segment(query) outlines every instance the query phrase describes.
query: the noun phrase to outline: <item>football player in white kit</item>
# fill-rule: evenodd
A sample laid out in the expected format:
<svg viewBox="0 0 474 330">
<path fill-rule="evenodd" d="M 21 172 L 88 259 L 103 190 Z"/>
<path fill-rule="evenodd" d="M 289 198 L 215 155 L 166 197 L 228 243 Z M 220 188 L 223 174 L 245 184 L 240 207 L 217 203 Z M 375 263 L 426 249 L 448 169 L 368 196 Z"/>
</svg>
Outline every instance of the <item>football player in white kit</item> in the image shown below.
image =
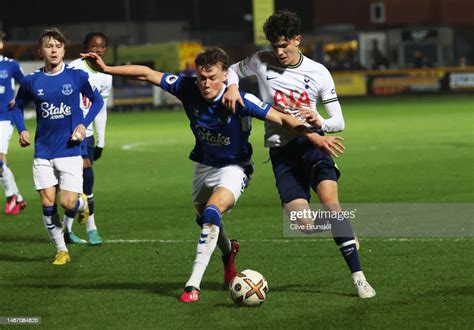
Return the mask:
<svg viewBox="0 0 474 330">
<path fill-rule="evenodd" d="M 342 131 L 345 125 L 340 104 L 338 100 L 334 83 L 330 73 L 323 65 L 304 56 L 298 48 L 302 39 L 300 32 L 300 18 L 294 13 L 287 10 L 280 10 L 269 17 L 263 27 L 266 38 L 271 43 L 272 51 L 260 51 L 245 59 L 230 66 L 228 77 L 228 90 L 224 96 L 223 103 L 230 108 L 234 108 L 236 101 L 240 102 L 241 98 L 237 88 L 238 78 L 256 76 L 262 100 L 296 116 L 304 117 L 319 130 L 320 134 Z M 282 205 L 287 213 L 309 209 L 310 188 L 315 191 L 324 207 L 332 211 L 342 211 L 339 202 L 337 181 L 340 173 L 331 157 L 328 153 L 313 146 L 303 137 L 299 137 L 285 128 L 265 122 L 265 145 L 270 148 L 270 156 Z M 353 230 L 348 218 L 341 221 L 331 221 L 331 232 L 351 272 L 359 297 L 368 298 L 375 296 L 375 291 L 367 281 L 361 268 Z M 317 98 L 321 99 L 330 118 L 325 119 L 316 112 Z M 304 224 L 308 219 L 299 219 Z"/>
<path fill-rule="evenodd" d="M 94 120 L 95 125 L 91 124 L 86 131 L 86 140 L 82 143 L 83 171 L 83 186 L 84 192 L 87 196 L 90 215 L 86 225 L 88 240 L 83 240 L 73 233 L 72 228 L 74 218 L 64 218 L 65 228 L 65 240 L 69 243 L 96 245 L 102 244 L 102 240 L 99 234 L 95 223 L 94 202 L 94 196 L 93 191 L 94 179 L 93 162 L 100 158 L 105 144 L 105 132 L 107 117 L 107 99 L 109 98 L 112 88 L 112 76 L 101 72 L 95 71 L 87 59 L 80 58 L 71 62 L 70 66 L 84 71 L 88 73 L 90 83 L 97 88 L 104 100 L 104 106 Z M 91 32 L 86 35 L 83 44 L 85 52 L 93 52 L 102 57 L 107 52 L 108 39 L 102 32 Z M 81 107 L 84 112 L 84 116 L 88 113 L 91 103 L 89 99 L 81 94 Z M 95 146 L 94 135 L 94 125 L 97 136 L 97 143 Z"/>
</svg>

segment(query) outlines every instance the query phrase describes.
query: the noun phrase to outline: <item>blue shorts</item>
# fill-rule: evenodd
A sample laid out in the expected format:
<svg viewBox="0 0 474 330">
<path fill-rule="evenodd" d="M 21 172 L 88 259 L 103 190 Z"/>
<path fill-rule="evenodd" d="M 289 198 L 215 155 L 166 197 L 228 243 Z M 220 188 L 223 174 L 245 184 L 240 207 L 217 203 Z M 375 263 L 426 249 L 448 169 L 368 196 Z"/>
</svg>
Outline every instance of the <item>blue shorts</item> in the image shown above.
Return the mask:
<svg viewBox="0 0 474 330">
<path fill-rule="evenodd" d="M 94 158 L 94 150 L 95 142 L 93 134 L 92 136 L 86 137 L 82 143 L 81 144 L 81 154 L 83 159 L 89 159 L 92 165 Z"/>
<path fill-rule="evenodd" d="M 340 173 L 330 155 L 327 153 L 313 146 L 307 138 L 303 137 L 299 137 L 294 139 L 289 143 L 282 147 L 270 148 L 270 158 L 272 162 L 277 187 L 282 204 L 296 199 L 303 198 L 310 202 L 310 188 L 316 189 L 317 185 L 324 180 L 330 180 L 337 181 L 340 175 Z"/>
</svg>

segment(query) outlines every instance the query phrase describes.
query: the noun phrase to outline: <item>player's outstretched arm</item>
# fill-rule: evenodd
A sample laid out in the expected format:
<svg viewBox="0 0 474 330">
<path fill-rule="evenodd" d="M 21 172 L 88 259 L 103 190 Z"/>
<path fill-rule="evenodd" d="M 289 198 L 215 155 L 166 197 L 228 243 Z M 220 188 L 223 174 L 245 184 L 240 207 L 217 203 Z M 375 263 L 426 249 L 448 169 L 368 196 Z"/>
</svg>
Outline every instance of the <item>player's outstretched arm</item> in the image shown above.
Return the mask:
<svg viewBox="0 0 474 330">
<path fill-rule="evenodd" d="M 227 91 L 223 94 L 222 102 L 226 108 L 230 110 L 235 113 L 236 111 L 236 103 L 238 102 L 242 106 L 244 106 L 244 102 L 239 91 L 238 84 L 239 78 L 236 72 L 230 66 L 227 73 L 227 82 L 228 86 Z"/>
<path fill-rule="evenodd" d="M 304 122 L 289 115 L 281 112 L 273 108 L 270 108 L 265 119 L 280 125 L 288 127 L 294 130 L 299 134 L 308 138 L 313 145 L 329 153 L 333 156 L 337 158 L 339 154 L 343 154 L 345 148 L 343 144 L 342 145 L 343 138 L 338 136 L 322 136 L 312 131 L 307 127 L 306 127 Z"/>
<path fill-rule="evenodd" d="M 93 60 L 96 64 L 96 68 L 97 70 L 107 74 L 123 76 L 129 78 L 148 82 L 161 87 L 161 79 L 164 73 L 157 71 L 153 70 L 148 67 L 139 65 L 108 66 L 103 62 L 102 58 L 95 53 L 88 52 L 90 53 L 81 53 L 81 57 Z"/>
</svg>

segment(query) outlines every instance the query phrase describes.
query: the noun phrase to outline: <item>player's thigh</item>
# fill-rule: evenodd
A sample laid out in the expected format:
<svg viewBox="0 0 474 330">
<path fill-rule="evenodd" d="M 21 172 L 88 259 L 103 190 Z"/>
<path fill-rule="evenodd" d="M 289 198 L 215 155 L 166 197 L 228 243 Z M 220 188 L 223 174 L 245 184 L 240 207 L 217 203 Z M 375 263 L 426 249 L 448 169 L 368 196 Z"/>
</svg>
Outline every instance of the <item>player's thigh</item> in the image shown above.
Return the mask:
<svg viewBox="0 0 474 330">
<path fill-rule="evenodd" d="M 220 211 L 222 213 L 226 212 L 234 206 L 236 201 L 234 195 L 234 193 L 226 187 L 221 186 L 216 188 L 208 200 L 207 205 L 205 206 L 212 205 L 213 205 L 217 207 Z"/>
<path fill-rule="evenodd" d="M 73 157 L 68 157 L 58 158 L 54 159 L 55 168 L 58 173 L 59 179 L 59 186 L 61 190 L 78 193 L 83 193 L 83 161 L 81 156 L 75 156 Z"/>
<path fill-rule="evenodd" d="M 335 186 L 337 189 L 337 182 L 340 176 L 340 172 L 332 158 L 329 154 L 318 148 L 316 148 L 308 143 L 302 156 L 300 162 L 300 166 L 306 174 L 310 185 L 317 194 L 325 200 L 330 197 L 324 192 L 331 187 L 331 191 L 333 191 Z M 324 181 L 334 181 L 330 184 L 324 184 L 320 187 L 320 183 Z M 321 191 L 321 195 L 318 191 Z"/>
<path fill-rule="evenodd" d="M 282 205 L 289 203 L 294 200 L 303 199 L 309 201 L 310 197 L 309 183 L 307 179 L 305 179 L 305 175 L 298 166 L 298 158 L 299 156 L 289 152 L 288 147 L 284 148 L 270 148 L 270 156 L 277 189 L 279 194 Z"/>
<path fill-rule="evenodd" d="M 245 172 L 243 168 L 237 165 L 231 165 L 225 167 L 219 168 L 215 175 L 208 178 L 208 184 L 214 188 L 213 194 L 218 191 L 221 191 L 222 196 L 225 196 L 226 200 L 229 204 L 228 205 L 228 210 L 235 205 L 247 186 L 249 182 L 249 178 Z M 220 190 L 220 188 L 225 188 L 225 190 Z M 233 201 L 230 199 L 233 195 Z M 232 194 L 227 194 L 230 192 Z"/>
<path fill-rule="evenodd" d="M 316 188 L 316 192 L 322 204 L 327 208 L 332 210 L 339 211 L 340 209 L 338 194 L 338 186 L 337 181 L 331 180 L 324 180 L 319 182 Z"/>
<path fill-rule="evenodd" d="M 193 177 L 192 182 L 192 200 L 194 205 L 206 205 L 207 201 L 212 194 L 213 188 L 206 185 L 206 178 L 211 175 L 213 175 L 216 170 L 216 168 L 202 164 L 196 162 L 195 165 Z"/>
<path fill-rule="evenodd" d="M 48 188 L 55 187 L 59 182 L 58 172 L 55 169 L 54 165 L 53 160 L 44 159 L 40 158 L 35 158 L 33 162 L 33 178 L 36 190 L 40 191 Z"/>
<path fill-rule="evenodd" d="M 95 140 L 93 135 L 86 137 L 87 153 L 89 161 L 90 159 L 91 166 L 93 165 L 94 157 L 94 150 Z"/>
<path fill-rule="evenodd" d="M 14 130 L 13 126 L 10 121 L 0 121 L 0 153 L 3 154 L 7 154 L 8 152 L 8 147 Z"/>
<path fill-rule="evenodd" d="M 83 167 L 85 168 L 92 167 L 92 159 L 89 154 L 88 142 L 88 138 L 86 137 L 87 138 L 83 141 L 82 142 L 80 146 L 81 148 L 81 154 L 83 161 Z"/>
</svg>

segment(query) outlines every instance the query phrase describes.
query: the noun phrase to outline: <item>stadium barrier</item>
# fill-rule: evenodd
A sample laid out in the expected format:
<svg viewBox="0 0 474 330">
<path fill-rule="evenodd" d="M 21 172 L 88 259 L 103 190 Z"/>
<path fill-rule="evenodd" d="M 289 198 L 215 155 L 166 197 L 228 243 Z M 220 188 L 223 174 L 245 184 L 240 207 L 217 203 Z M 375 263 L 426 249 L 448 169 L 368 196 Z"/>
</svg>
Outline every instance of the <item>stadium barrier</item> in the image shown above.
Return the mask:
<svg viewBox="0 0 474 330">
<path fill-rule="evenodd" d="M 474 92 L 474 66 L 464 68 L 450 67 L 394 70 L 378 70 L 356 71 L 333 72 L 333 77 L 339 96 L 383 96 L 420 93 L 461 92 Z M 180 107 L 181 103 L 173 96 L 163 91 L 159 87 L 148 85 L 142 85 L 138 87 L 134 86 L 114 87 L 114 110 L 130 109 L 134 107 L 145 108 Z M 258 95 L 257 81 L 253 79 L 247 79 L 241 85 L 242 90 Z"/>
<path fill-rule="evenodd" d="M 450 67 L 394 70 L 377 70 L 363 71 L 341 72 L 334 72 L 333 76 L 339 96 L 359 96 L 370 95 L 377 96 L 419 93 L 460 92 L 465 92 L 474 91 L 474 66 L 464 68 Z"/>
</svg>

